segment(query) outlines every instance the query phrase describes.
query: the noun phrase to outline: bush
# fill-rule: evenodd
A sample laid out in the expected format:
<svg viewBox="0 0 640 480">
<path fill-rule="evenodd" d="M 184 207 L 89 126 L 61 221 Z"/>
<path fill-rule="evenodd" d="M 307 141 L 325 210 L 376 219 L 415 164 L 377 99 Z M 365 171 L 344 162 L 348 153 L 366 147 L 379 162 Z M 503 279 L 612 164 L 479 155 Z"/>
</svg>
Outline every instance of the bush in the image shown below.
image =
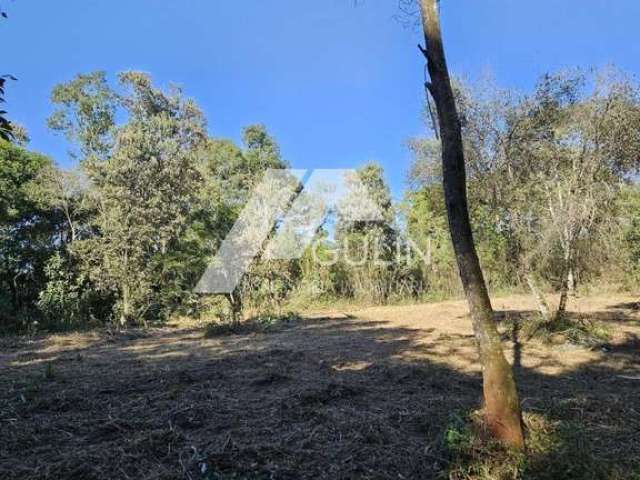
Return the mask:
<svg viewBox="0 0 640 480">
<path fill-rule="evenodd" d="M 538 315 L 534 316 L 524 323 L 522 332 L 526 338 L 538 338 L 546 342 L 552 342 L 558 339 L 574 344 L 590 347 L 597 347 L 609 341 L 611 336 L 609 329 L 605 325 L 583 316 L 579 316 L 573 317 L 567 313 L 551 320 L 544 319 Z"/>
<path fill-rule="evenodd" d="M 212 338 L 229 335 L 238 334 L 261 333 L 275 331 L 293 324 L 299 320 L 299 316 L 292 312 L 282 314 L 264 313 L 243 321 L 235 321 L 230 318 L 225 318 L 221 317 L 218 321 L 210 323 L 206 325 L 204 334 L 205 338 Z"/>
<path fill-rule="evenodd" d="M 65 330 L 75 328 L 94 326 L 99 323 L 104 323 L 110 319 L 113 301 L 88 284 L 84 277 L 76 273 L 72 260 L 57 253 L 50 258 L 45 267 L 45 271 L 48 281 L 44 290 L 40 293 L 37 305 L 42 318 L 41 327 L 50 330 Z"/>
</svg>

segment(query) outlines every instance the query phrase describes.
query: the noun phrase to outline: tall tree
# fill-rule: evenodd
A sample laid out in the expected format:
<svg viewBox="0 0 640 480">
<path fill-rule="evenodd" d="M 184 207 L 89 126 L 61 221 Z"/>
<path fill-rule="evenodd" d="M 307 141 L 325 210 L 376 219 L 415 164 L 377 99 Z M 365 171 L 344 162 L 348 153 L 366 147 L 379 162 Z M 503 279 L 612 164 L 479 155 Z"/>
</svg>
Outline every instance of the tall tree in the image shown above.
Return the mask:
<svg viewBox="0 0 640 480">
<path fill-rule="evenodd" d="M 4 110 L 0 110 L 0 138 L 6 141 L 12 141 L 15 139 L 14 128 L 12 122 L 8 120 L 5 116 L 7 112 Z M 2 75 L 0 78 L 0 103 L 4 103 L 5 101 L 4 97 L 5 93 L 5 84 L 7 79 L 16 80 L 12 75 Z"/>
<path fill-rule="evenodd" d="M 119 77 L 123 92 L 116 94 L 108 85 L 103 74 L 99 72 L 80 76 L 70 82 L 54 88 L 53 101 L 62 107 L 50 118 L 50 125 L 78 143 L 81 163 L 89 183 L 96 213 L 92 221 L 93 236 L 75 242 L 74 251 L 82 258 L 83 269 L 98 289 L 114 293 L 116 301 L 115 310 L 121 324 L 144 320 L 163 308 L 162 288 L 175 269 L 169 262 L 168 254 L 186 231 L 191 219 L 190 215 L 201 181 L 197 166 L 198 151 L 206 138 L 205 120 L 199 108 L 176 89 L 167 93 L 154 87 L 146 73 L 124 72 Z M 119 126 L 115 122 L 115 114 L 121 108 L 127 122 Z"/>
<path fill-rule="evenodd" d="M 49 127 L 54 131 L 62 133 L 77 146 L 77 151 L 71 153 L 83 163 L 98 160 L 103 160 L 108 157 L 113 147 L 116 128 L 115 118 L 120 99 L 116 93 L 109 85 L 104 72 L 98 71 L 85 74 L 79 74 L 73 80 L 55 86 L 51 95 L 51 102 L 58 107 L 48 120 Z"/>
<path fill-rule="evenodd" d="M 242 149 L 229 140 L 217 139 L 208 139 L 202 150 L 202 174 L 204 181 L 200 195 L 204 222 L 202 223 L 207 239 L 203 244 L 202 254 L 209 257 L 207 264 L 211 261 L 223 240 L 229 232 L 257 186 L 268 169 L 285 169 L 288 165 L 281 155 L 279 146 L 275 138 L 271 136 L 264 125 L 254 124 L 244 128 L 242 134 Z M 263 262 L 256 260 L 243 279 L 233 292 L 226 295 L 234 320 L 239 320 L 246 302 L 270 303 L 274 297 L 271 287 L 276 277 L 289 277 L 287 268 L 278 268 L 274 262 Z M 286 267 L 293 262 L 280 262 Z"/>
<path fill-rule="evenodd" d="M 515 233 L 519 233 L 528 256 L 538 265 L 542 265 L 559 279 L 560 298 L 556 317 L 562 316 L 566 310 L 569 291 L 573 290 L 577 273 L 584 271 L 585 258 L 593 258 L 594 250 L 600 250 L 617 222 L 614 210 L 616 197 L 621 187 L 638 172 L 640 153 L 640 93 L 634 84 L 618 72 L 608 69 L 592 77 L 578 71 L 543 76 L 533 96 L 512 112 L 505 158 L 508 175 L 504 189 Z M 534 222 L 538 225 L 533 236 L 524 226 Z M 517 191 L 526 193 L 517 201 Z"/>
<path fill-rule="evenodd" d="M 37 192 L 40 188 L 39 176 L 42 171 L 52 166 L 51 161 L 42 155 L 28 151 L 14 144 L 0 140 L 0 327 L 13 327 L 20 326 L 22 313 L 30 313 L 34 309 L 39 289 L 42 288 L 44 280 L 43 269 L 47 259 L 56 247 L 60 222 L 59 216 L 38 200 Z"/>
<path fill-rule="evenodd" d="M 426 84 L 436 104 L 442 146 L 443 182 L 451 236 L 462 282 L 468 302 L 483 371 L 484 412 L 487 425 L 496 437 L 506 444 L 519 449 L 524 447 L 521 412 L 517 390 L 512 370 L 504 355 L 490 300 L 474 243 L 467 205 L 465 161 L 460 119 L 459 119 L 444 50 L 439 15 L 439 0 L 421 0 L 420 4 L 426 47 L 421 49 L 427 60 L 431 82 Z"/>
<path fill-rule="evenodd" d="M 372 162 L 360 167 L 353 176 L 345 178 L 346 190 L 345 196 L 339 203 L 336 214 L 335 239 L 338 243 L 342 258 L 340 263 L 334 266 L 337 270 L 335 278 L 340 280 L 336 286 L 339 293 L 352 295 L 364 302 L 383 303 L 387 301 L 392 292 L 397 265 L 394 260 L 398 240 L 394 228 L 395 213 L 393 208 L 390 191 L 384 179 L 384 173 L 381 166 Z M 368 202 L 362 202 L 365 197 L 380 213 L 380 219 L 353 221 L 353 213 L 360 210 L 364 214 L 370 207 Z"/>
</svg>

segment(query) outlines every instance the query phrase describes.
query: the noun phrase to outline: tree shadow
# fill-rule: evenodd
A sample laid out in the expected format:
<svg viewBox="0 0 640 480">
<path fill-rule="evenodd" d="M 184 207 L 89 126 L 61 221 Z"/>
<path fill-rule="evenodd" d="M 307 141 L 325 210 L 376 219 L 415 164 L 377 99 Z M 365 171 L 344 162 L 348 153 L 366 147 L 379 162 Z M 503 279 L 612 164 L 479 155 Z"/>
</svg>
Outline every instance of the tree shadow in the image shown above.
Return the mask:
<svg viewBox="0 0 640 480">
<path fill-rule="evenodd" d="M 608 310 L 585 312 L 567 312 L 568 319 L 575 321 L 588 320 L 607 324 L 614 329 L 616 334 L 612 341 L 593 347 L 564 344 L 542 346 L 534 341 L 522 338 L 522 325 L 536 316 L 538 312 L 523 310 L 506 310 L 495 313 L 505 329 L 503 338 L 509 338 L 512 348 L 512 360 L 524 410 L 538 413 L 557 426 L 553 448 L 547 454 L 532 461 L 526 478 L 626 478 L 640 471 L 640 445 L 632 439 L 640 437 L 640 401 L 638 395 L 640 384 L 640 337 L 637 328 L 640 324 L 632 308 L 626 305 L 617 305 Z M 558 356 L 590 356 L 588 361 L 583 361 L 567 371 L 553 374 L 543 370 L 559 365 Z M 522 365 L 525 357 L 528 365 Z"/>
<path fill-rule="evenodd" d="M 68 344 L 57 350 L 37 348 L 16 357 L 1 369 L 0 417 L 7 426 L 0 451 L 0 477 L 5 478 L 376 478 L 433 478 L 447 470 L 449 455 L 442 440 L 452 414 L 478 408 L 481 395 L 481 378 L 476 363 L 472 335 L 444 335 L 433 329 L 400 328 L 383 321 L 313 318 L 272 331 L 205 339 L 201 330 L 157 331 L 149 336 L 96 341 L 77 349 Z M 513 353 L 524 408 L 581 431 L 593 443 L 582 450 L 598 461 L 617 461 L 623 470 L 640 456 L 638 411 L 638 383 L 617 377 L 639 361 L 635 344 L 617 345 L 608 358 L 555 376 L 523 365 L 533 354 L 550 363 L 554 360 L 531 350 L 512 331 Z M 553 452 L 574 451 L 575 434 L 561 433 Z"/>
<path fill-rule="evenodd" d="M 616 304 L 609 306 L 610 309 L 622 310 L 633 311 L 639 311 L 640 309 L 640 301 L 636 302 L 624 302 Z"/>
</svg>

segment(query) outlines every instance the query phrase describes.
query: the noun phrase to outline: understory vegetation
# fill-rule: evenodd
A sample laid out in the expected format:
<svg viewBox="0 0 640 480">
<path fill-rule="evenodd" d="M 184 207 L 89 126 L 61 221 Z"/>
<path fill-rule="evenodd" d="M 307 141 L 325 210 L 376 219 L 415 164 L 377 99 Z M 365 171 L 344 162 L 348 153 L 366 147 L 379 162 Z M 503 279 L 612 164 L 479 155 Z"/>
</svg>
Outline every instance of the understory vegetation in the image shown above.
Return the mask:
<svg viewBox="0 0 640 480">
<path fill-rule="evenodd" d="M 503 446 L 494 440 L 484 426 L 481 416 L 475 412 L 470 414 L 452 414 L 443 436 L 443 450 L 448 456 L 450 461 L 448 475 L 451 480 L 505 480 L 522 478 L 541 480 L 545 479 L 576 478 L 587 480 L 605 479 L 620 480 L 628 478 L 629 471 L 621 467 L 615 459 L 607 461 L 595 457 L 593 450 L 579 423 L 571 422 L 551 421 L 547 416 L 536 413 L 525 413 L 523 419 L 527 432 L 527 453 L 505 450 Z"/>
</svg>

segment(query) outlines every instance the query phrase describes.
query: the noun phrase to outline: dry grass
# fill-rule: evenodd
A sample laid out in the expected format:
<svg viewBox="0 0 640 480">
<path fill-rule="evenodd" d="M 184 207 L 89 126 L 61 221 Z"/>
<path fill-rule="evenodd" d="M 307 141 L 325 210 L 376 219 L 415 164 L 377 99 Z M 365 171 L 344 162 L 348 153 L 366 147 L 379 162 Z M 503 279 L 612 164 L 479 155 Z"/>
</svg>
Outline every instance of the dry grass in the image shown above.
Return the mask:
<svg viewBox="0 0 640 480">
<path fill-rule="evenodd" d="M 496 469 L 506 459 L 475 440 L 472 428 L 465 441 L 466 414 L 478 406 L 481 384 L 469 322 L 463 302 L 368 309 L 341 314 L 312 315 L 276 329 L 206 338 L 203 328 L 183 326 L 122 334 L 92 333 L 0 340 L 0 479 L 300 479 L 346 479 L 513 478 L 524 473 L 530 478 L 632 478 L 640 472 L 640 380 L 640 318 L 631 297 L 610 296 L 581 299 L 572 305 L 572 311 L 608 325 L 613 336 L 607 345 L 596 348 L 524 340 L 504 321 L 505 346 L 515 366 L 534 450 L 526 465 L 510 460 L 511 469 Z M 503 318 L 522 318 L 533 306 L 527 297 L 515 296 L 494 301 Z M 452 441 L 458 431 L 461 442 Z"/>
</svg>

